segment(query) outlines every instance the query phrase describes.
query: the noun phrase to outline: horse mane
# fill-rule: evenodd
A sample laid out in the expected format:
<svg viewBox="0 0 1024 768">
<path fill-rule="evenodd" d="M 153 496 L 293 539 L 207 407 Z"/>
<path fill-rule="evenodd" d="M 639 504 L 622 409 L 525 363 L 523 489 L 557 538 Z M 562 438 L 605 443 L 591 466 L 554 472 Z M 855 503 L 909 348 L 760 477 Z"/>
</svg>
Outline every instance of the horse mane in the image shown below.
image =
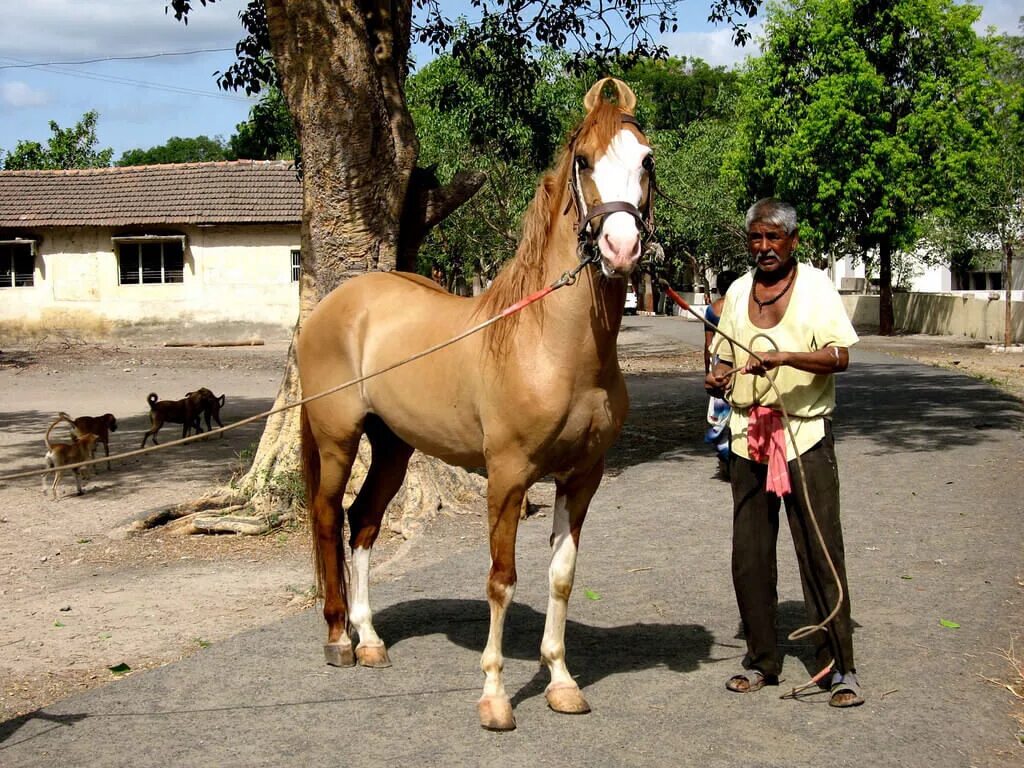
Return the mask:
<svg viewBox="0 0 1024 768">
<path fill-rule="evenodd" d="M 622 125 L 621 117 L 624 112 L 631 114 L 631 109 L 601 99 L 593 106 L 570 137 L 561 151 L 553 169 L 544 174 L 522 220 L 520 240 L 514 257 L 503 267 L 481 299 L 480 311 L 487 317 L 493 316 L 507 307 L 544 287 L 546 253 L 556 224 L 565 210 L 565 196 L 568 190 L 570 173 L 576 152 L 586 151 L 595 162 L 601 157 Z M 496 351 L 504 347 L 520 319 L 517 313 L 487 328 L 488 341 Z M 535 311 L 543 314 L 543 307 L 540 303 Z"/>
</svg>

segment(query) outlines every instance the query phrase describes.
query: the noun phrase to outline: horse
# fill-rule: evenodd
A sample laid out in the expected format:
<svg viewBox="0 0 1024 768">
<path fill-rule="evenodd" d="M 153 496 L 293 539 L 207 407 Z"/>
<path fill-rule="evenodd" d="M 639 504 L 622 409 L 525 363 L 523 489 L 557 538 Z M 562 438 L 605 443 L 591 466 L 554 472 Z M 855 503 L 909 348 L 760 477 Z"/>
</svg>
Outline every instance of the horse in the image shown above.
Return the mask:
<svg viewBox="0 0 1024 768">
<path fill-rule="evenodd" d="M 603 474 L 605 454 L 621 431 L 628 409 L 628 396 L 616 354 L 628 278 L 637 266 L 653 218 L 653 153 L 633 114 L 637 99 L 625 82 L 604 77 L 584 96 L 585 117 L 569 138 L 553 169 L 544 175 L 524 216 L 517 252 L 486 291 L 475 298 L 453 296 L 426 277 L 400 272 L 366 273 L 342 283 L 320 301 L 299 330 L 296 351 L 301 386 L 306 398 L 369 372 L 378 371 L 452 337 L 580 267 L 577 280 L 518 313 L 434 353 L 303 405 L 301 415 L 301 454 L 311 523 L 317 584 L 328 629 L 325 657 L 334 666 L 391 666 L 386 646 L 373 627 L 368 585 L 370 556 L 387 505 L 402 485 L 414 448 L 458 467 L 486 467 L 490 557 L 486 594 L 490 610 L 490 630 L 481 662 L 485 685 L 477 706 L 481 725 L 488 730 L 514 730 L 514 713 L 503 683 L 502 641 L 505 617 L 516 588 L 515 545 L 521 505 L 528 488 L 542 477 L 553 476 L 556 485 L 546 621 L 540 651 L 551 678 L 544 695 L 555 712 L 585 713 L 591 710 L 566 666 L 564 638 L 568 599 L 572 590 L 581 527 Z M 371 446 L 371 461 L 363 484 L 348 511 L 352 565 L 350 583 L 346 583 L 342 500 L 362 434 Z M 349 628 L 359 637 L 354 653 Z"/>
</svg>

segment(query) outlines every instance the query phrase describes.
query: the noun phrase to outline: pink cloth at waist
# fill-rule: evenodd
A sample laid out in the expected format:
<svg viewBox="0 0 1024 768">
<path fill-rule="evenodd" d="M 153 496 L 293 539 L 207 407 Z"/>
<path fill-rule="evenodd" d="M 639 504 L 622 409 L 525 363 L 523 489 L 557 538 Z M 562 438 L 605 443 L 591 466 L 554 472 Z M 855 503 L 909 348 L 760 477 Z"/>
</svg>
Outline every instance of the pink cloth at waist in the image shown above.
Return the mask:
<svg viewBox="0 0 1024 768">
<path fill-rule="evenodd" d="M 768 464 L 766 490 L 780 497 L 791 492 L 791 488 L 786 451 L 785 432 L 780 414 L 770 408 L 763 406 L 752 406 L 749 411 L 749 421 L 747 434 L 748 452 L 751 460 Z"/>
</svg>

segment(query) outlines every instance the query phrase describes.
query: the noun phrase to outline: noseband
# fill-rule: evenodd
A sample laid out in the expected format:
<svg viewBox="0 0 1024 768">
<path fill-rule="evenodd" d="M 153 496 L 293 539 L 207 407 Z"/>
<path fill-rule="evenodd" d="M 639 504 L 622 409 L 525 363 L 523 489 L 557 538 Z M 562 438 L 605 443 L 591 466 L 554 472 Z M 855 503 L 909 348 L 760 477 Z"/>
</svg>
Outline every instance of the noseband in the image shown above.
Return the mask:
<svg viewBox="0 0 1024 768">
<path fill-rule="evenodd" d="M 575 227 L 578 240 L 578 250 L 581 261 L 597 261 L 599 257 L 597 242 L 602 230 L 606 216 L 616 212 L 628 213 L 634 218 L 645 242 L 652 238 L 654 233 L 652 201 L 654 185 L 654 170 L 653 165 L 648 169 L 649 179 L 649 190 L 643 210 L 626 201 L 602 202 L 589 209 L 586 203 L 579 174 L 580 164 L 574 156 L 572 163 L 572 172 L 569 184 L 570 198 L 569 205 L 575 205 L 578 217 Z M 634 125 L 640 130 L 639 122 L 631 115 L 623 113 L 620 117 L 621 123 Z M 593 225 L 593 220 L 601 218 L 600 222 L 596 229 Z"/>
</svg>

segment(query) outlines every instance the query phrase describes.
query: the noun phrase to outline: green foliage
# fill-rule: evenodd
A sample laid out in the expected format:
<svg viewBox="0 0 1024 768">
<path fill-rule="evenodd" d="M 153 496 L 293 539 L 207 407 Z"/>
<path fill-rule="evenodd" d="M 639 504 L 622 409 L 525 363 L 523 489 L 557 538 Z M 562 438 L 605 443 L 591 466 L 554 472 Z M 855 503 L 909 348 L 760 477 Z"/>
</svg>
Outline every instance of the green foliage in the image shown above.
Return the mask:
<svg viewBox="0 0 1024 768">
<path fill-rule="evenodd" d="M 725 269 L 745 270 L 748 265 L 741 213 L 735 204 L 741 194 L 735 176 L 723 172 L 725 152 L 733 137 L 735 122 L 726 115 L 721 119 L 700 119 L 677 131 L 653 131 L 649 136 L 655 151 L 658 185 L 673 202 L 658 199 L 656 215 L 657 237 L 666 252 L 664 270 L 670 282 L 680 288 L 692 283 L 706 286 L 704 275 L 717 273 Z"/>
<path fill-rule="evenodd" d="M 34 141 L 19 141 L 14 150 L 7 154 L 4 160 L 4 170 L 52 170 L 109 167 L 113 152 L 112 148 L 97 150 L 96 125 L 99 117 L 97 111 L 90 111 L 85 113 L 80 121 L 72 128 L 62 129 L 56 121 L 50 121 L 49 126 L 52 134 L 46 146 Z"/>
<path fill-rule="evenodd" d="M 295 471 L 288 471 L 271 474 L 268 472 L 264 474 L 265 489 L 286 508 L 302 507 L 305 502 L 305 482 L 301 472 Z"/>
<path fill-rule="evenodd" d="M 929 242 L 936 250 L 944 249 L 960 256 L 958 266 L 963 269 L 991 267 L 1024 242 L 1024 213 L 1020 204 L 1024 198 L 1024 37 L 1003 35 L 986 39 L 988 59 L 987 71 L 992 74 L 982 90 L 979 102 L 989 128 L 983 150 L 977 151 L 971 166 L 972 171 L 960 197 L 937 213 L 927 233 Z"/>
<path fill-rule="evenodd" d="M 502 264 L 515 253 L 520 218 L 533 195 L 539 175 L 554 162 L 554 156 L 582 109 L 583 83 L 563 73 L 564 58 L 550 53 L 536 53 L 531 61 L 538 79 L 532 94 L 517 101 L 510 98 L 500 84 L 504 75 L 494 60 L 494 52 L 482 48 L 474 54 L 475 68 L 467 66 L 465 60 L 444 55 L 407 80 L 406 96 L 420 143 L 420 165 L 429 167 L 444 184 L 460 171 L 485 171 L 489 181 L 482 190 L 431 232 L 420 252 L 420 271 L 426 274 L 439 269 L 449 287 L 474 277 L 492 278 Z"/>
<path fill-rule="evenodd" d="M 623 71 L 621 76 L 632 85 L 638 97 L 638 116 L 648 130 L 680 129 L 698 120 L 721 117 L 724 111 L 728 111 L 738 93 L 739 85 L 739 73 L 720 67 L 714 67 L 699 58 L 671 58 L 661 60 L 644 58 Z"/>
<path fill-rule="evenodd" d="M 555 162 L 555 154 L 573 125 L 582 117 L 582 97 L 597 73 L 568 74 L 566 57 L 549 51 L 534 56 L 538 83 L 531 96 L 512 102 L 489 64 L 467 67 L 464 58 L 440 57 L 408 80 L 406 96 L 420 136 L 421 165 L 431 165 L 443 183 L 460 170 L 482 170 L 488 174 L 488 184 L 472 199 L 433 231 L 420 253 L 420 271 L 427 274 L 438 268 L 450 289 L 458 279 L 492 278 L 501 264 L 515 253 L 520 219 L 535 190 L 538 176 Z M 741 197 L 735 176 L 723 173 L 723 159 L 734 132 L 737 75 L 696 60 L 671 59 L 665 62 L 643 61 L 612 72 L 632 85 L 638 96 L 637 114 L 655 148 L 659 187 L 682 206 L 657 200 L 657 237 L 666 250 L 665 274 L 679 287 L 694 282 L 693 274 L 746 266 L 737 200 Z M 489 62 L 493 52 L 480 50 L 473 61 Z"/>
<path fill-rule="evenodd" d="M 985 49 L 971 28 L 979 9 L 945 0 L 899 0 L 883 3 L 866 0 L 799 0 L 788 6 L 771 5 L 766 22 L 764 56 L 748 65 L 740 109 L 742 138 L 730 163 L 746 181 L 747 201 L 769 194 L 791 199 L 801 212 L 803 242 L 817 252 L 852 253 L 879 247 L 885 275 L 891 251 L 913 245 L 924 217 L 950 200 L 965 200 L 969 178 L 987 141 L 982 96 L 986 82 Z"/>
<path fill-rule="evenodd" d="M 158 165 L 163 164 L 220 161 L 232 159 L 223 140 L 202 135 L 194 138 L 172 137 L 163 145 L 145 149 L 127 150 L 115 164 L 120 166 Z"/>
<path fill-rule="evenodd" d="M 237 132 L 230 140 L 230 152 L 234 157 L 242 159 L 265 160 L 285 159 L 294 160 L 299 156 L 299 148 L 292 118 L 283 94 L 278 87 L 272 86 L 267 89 L 259 102 L 252 107 L 248 120 L 236 127 Z"/>
</svg>

